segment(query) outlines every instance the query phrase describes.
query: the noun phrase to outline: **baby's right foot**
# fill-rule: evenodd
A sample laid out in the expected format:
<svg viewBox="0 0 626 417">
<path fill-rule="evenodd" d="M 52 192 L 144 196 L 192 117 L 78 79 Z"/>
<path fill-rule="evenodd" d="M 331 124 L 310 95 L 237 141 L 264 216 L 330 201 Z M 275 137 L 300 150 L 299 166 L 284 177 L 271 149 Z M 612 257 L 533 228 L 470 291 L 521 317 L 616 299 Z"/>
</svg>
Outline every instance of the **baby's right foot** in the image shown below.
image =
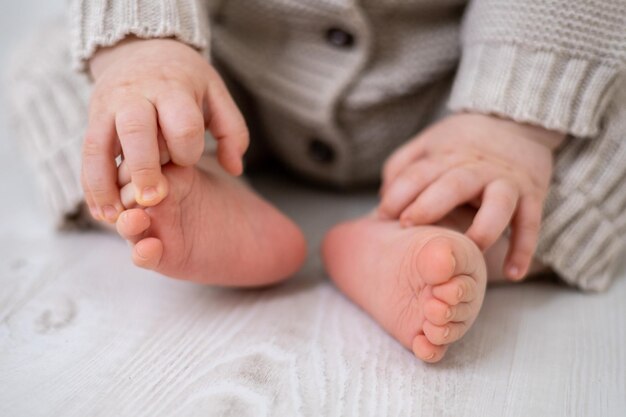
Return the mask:
<svg viewBox="0 0 626 417">
<path fill-rule="evenodd" d="M 171 165 L 163 166 L 163 172 L 169 183 L 169 194 L 159 205 L 147 208 L 132 208 L 123 212 L 117 222 L 117 229 L 120 235 L 133 245 L 133 262 L 140 267 L 154 270 L 168 276 L 202 283 L 229 286 L 255 286 L 271 284 L 287 278 L 300 268 L 306 255 L 306 244 L 302 234 L 295 224 L 239 182 L 220 171 L 217 164 L 213 164 L 207 173 L 195 168 L 185 168 Z"/>
</svg>

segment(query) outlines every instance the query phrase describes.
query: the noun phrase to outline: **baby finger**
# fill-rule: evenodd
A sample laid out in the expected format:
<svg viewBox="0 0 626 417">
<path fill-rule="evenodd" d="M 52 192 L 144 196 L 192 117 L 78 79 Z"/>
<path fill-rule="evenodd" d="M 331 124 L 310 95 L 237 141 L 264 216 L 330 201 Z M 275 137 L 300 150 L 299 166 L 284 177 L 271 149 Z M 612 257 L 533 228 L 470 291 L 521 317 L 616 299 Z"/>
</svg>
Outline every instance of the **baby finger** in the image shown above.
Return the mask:
<svg viewBox="0 0 626 417">
<path fill-rule="evenodd" d="M 405 226 L 433 224 L 442 219 L 455 208 L 470 201 L 481 193 L 485 186 L 486 181 L 481 173 L 467 168 L 461 167 L 453 170 L 445 174 L 427 187 L 408 208 L 403 211 L 400 216 L 400 222 Z"/>
<path fill-rule="evenodd" d="M 516 187 L 504 180 L 497 180 L 487 185 L 484 191 L 481 203 L 478 211 L 474 218 L 472 224 L 465 234 L 471 239 L 484 251 L 492 245 L 501 235 L 509 224 L 515 212 L 517 204 L 519 198 L 519 194 Z"/>
<path fill-rule="evenodd" d="M 540 200 L 530 197 L 523 197 L 519 203 L 519 207 L 513 220 L 509 251 L 507 257 L 505 264 L 505 275 L 514 280 L 519 280 L 525 277 L 531 264 L 538 240 L 542 213 L 542 205 Z"/>
<path fill-rule="evenodd" d="M 401 212 L 430 184 L 439 177 L 444 170 L 443 164 L 437 164 L 429 160 L 420 160 L 409 166 L 401 173 L 397 177 L 387 188 L 384 192 L 378 211 L 379 217 L 386 218 L 397 219 Z"/>
</svg>

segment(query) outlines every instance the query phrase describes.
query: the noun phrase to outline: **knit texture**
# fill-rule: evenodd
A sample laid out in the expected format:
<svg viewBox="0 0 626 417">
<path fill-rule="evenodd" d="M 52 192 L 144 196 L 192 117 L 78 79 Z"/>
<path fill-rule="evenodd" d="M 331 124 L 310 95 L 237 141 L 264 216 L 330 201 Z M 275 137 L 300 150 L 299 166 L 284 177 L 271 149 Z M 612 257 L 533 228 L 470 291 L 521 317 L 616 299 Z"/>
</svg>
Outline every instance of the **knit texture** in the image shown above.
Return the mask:
<svg viewBox="0 0 626 417">
<path fill-rule="evenodd" d="M 583 138 L 570 137 L 566 146 L 557 153 L 553 181 L 544 208 L 544 218 L 537 253 L 542 262 L 553 267 L 566 282 L 587 290 L 605 290 L 618 271 L 615 271 L 624 255 L 624 243 L 626 235 L 626 79 L 622 79 L 618 85 L 615 96 L 607 108 L 604 129 L 600 135 L 590 140 Z"/>
<path fill-rule="evenodd" d="M 602 118 L 620 77 L 625 74 L 626 61 L 626 2 L 610 0 L 528 0 L 521 2 L 513 0 L 479 0 L 471 2 L 464 19 L 462 34 L 462 58 L 450 104 L 453 110 L 468 110 L 495 113 L 521 121 L 533 123 L 581 137 L 590 137 L 598 134 Z"/>
<path fill-rule="evenodd" d="M 491 113 L 569 133 L 570 137 L 557 155 L 554 180 L 545 207 L 545 217 L 537 256 L 570 283 L 591 291 L 607 288 L 624 247 L 626 228 L 626 110 L 626 3 L 609 0 L 474 0 L 468 7 L 463 0 L 320 0 L 303 2 L 295 0 L 206 1 L 195 0 L 123 0 L 117 1 L 73 0 L 70 9 L 71 34 L 56 26 L 25 47 L 14 73 L 11 89 L 15 121 L 55 218 L 63 225 L 82 199 L 79 183 L 80 139 L 86 123 L 86 106 L 90 88 L 85 76 L 72 72 L 71 66 L 82 68 L 97 48 L 111 46 L 130 33 L 142 37 L 174 37 L 202 51 L 208 51 L 210 21 L 212 56 L 236 86 L 251 98 L 262 131 L 273 151 L 300 175 L 341 186 L 377 182 L 384 160 L 393 150 L 447 112 L 464 110 Z"/>
<path fill-rule="evenodd" d="M 204 2 L 197 0 L 118 0 L 114 1 L 70 0 L 68 9 L 72 36 L 72 44 L 71 53 L 75 68 L 85 70 L 85 62 L 93 55 L 97 48 L 112 46 L 130 34 L 142 38 L 173 37 L 192 46 L 206 54 L 209 42 L 208 19 Z"/>
</svg>

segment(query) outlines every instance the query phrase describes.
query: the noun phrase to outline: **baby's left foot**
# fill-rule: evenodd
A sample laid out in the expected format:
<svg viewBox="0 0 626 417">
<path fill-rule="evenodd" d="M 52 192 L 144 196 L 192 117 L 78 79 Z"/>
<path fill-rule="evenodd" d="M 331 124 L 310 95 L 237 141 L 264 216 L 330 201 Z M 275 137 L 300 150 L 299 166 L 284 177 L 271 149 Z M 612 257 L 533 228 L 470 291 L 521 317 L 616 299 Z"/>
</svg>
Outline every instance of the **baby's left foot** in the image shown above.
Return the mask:
<svg viewBox="0 0 626 417">
<path fill-rule="evenodd" d="M 368 217 L 337 226 L 327 235 L 323 247 L 325 263 L 331 277 L 340 289 L 374 318 L 386 330 L 419 358 L 428 362 L 436 362 L 443 358 L 448 345 L 462 338 L 477 317 L 483 301 L 486 285 L 486 270 L 483 255 L 476 245 L 462 234 L 437 226 L 414 227 L 403 229 L 395 222 L 384 222 Z"/>
</svg>

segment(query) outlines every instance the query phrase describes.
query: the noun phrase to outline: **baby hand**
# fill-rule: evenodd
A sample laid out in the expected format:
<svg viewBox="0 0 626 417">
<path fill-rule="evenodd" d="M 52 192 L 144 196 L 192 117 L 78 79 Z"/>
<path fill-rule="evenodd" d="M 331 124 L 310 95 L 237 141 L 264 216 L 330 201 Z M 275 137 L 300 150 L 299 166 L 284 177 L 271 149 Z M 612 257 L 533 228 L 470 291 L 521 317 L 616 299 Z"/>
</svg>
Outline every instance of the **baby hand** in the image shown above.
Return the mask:
<svg viewBox="0 0 626 417">
<path fill-rule="evenodd" d="M 168 39 L 143 40 L 131 38 L 113 47 L 100 50 L 91 60 L 90 67 L 95 83 L 90 103 L 88 125 L 83 145 L 82 183 L 86 201 L 94 218 L 114 223 L 122 209 L 116 158 L 122 154 L 133 184 L 136 202 L 143 206 L 155 206 L 167 195 L 167 182 L 160 170 L 166 154 L 176 165 L 191 166 L 200 159 L 204 146 L 204 132 L 207 127 L 218 142 L 218 160 L 225 170 L 234 175 L 240 175 L 243 169 L 242 157 L 248 145 L 248 130 L 242 116 L 215 69 L 194 50 L 183 43 Z"/>
<path fill-rule="evenodd" d="M 523 278 L 529 268 L 537 244 L 544 200 L 548 192 L 552 171 L 552 152 L 564 139 L 565 135 L 538 127 L 480 114 L 455 114 L 437 123 L 397 150 L 386 163 L 383 172 L 382 200 L 379 209 L 380 217 L 399 218 L 403 226 L 432 224 L 441 220 L 456 207 L 465 204 L 473 204 L 479 208 L 466 234 L 483 250 L 491 246 L 510 224 L 511 232 L 509 249 L 505 263 L 505 275 L 514 280 Z"/>
</svg>

